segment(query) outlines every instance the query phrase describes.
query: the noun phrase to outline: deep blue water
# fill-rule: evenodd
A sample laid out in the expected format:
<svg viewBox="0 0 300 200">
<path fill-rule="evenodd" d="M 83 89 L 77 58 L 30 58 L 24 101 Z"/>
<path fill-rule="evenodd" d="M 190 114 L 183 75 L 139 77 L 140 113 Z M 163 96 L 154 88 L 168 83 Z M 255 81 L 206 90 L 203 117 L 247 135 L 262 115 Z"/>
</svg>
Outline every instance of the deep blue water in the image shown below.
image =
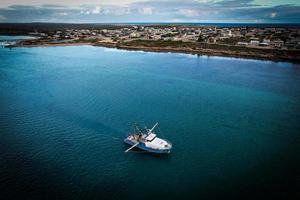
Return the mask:
<svg viewBox="0 0 300 200">
<path fill-rule="evenodd" d="M 22 199 L 159 199 L 189 199 L 278 197 L 283 199 L 298 191 L 299 182 L 300 104 L 300 66 L 295 64 L 228 58 L 199 56 L 169 53 L 150 53 L 119 50 L 88 46 L 76 46 L 72 47 L 45 47 L 0 49 L 0 196 L 9 199 L 18 197 Z M 120 139 L 130 131 L 133 122 L 138 122 L 150 126 L 159 121 L 163 136 L 173 143 L 173 152 L 167 156 L 158 156 L 139 152 L 123 153 L 127 147 Z"/>
</svg>

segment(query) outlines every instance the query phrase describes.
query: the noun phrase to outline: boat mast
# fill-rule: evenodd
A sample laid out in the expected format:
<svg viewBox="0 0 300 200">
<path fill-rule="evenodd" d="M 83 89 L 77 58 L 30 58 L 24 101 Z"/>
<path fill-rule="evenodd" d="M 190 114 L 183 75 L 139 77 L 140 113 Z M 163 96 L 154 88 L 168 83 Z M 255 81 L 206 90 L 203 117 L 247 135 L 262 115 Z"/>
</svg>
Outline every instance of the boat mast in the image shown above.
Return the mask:
<svg viewBox="0 0 300 200">
<path fill-rule="evenodd" d="M 136 123 L 135 124 L 135 132 L 138 131 L 142 136 L 143 133 L 140 129 Z"/>
</svg>

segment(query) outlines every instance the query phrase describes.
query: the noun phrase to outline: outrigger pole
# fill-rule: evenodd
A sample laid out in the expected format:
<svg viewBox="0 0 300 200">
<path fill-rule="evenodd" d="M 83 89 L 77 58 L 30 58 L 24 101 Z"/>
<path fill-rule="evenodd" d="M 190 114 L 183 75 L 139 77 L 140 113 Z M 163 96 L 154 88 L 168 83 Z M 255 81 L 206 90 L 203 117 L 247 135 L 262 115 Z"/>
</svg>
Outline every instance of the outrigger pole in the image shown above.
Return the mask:
<svg viewBox="0 0 300 200">
<path fill-rule="evenodd" d="M 125 153 L 126 153 L 132 149 L 140 143 L 138 142 L 132 146 L 125 151 Z"/>
<path fill-rule="evenodd" d="M 136 143 L 125 151 L 126 154 L 128 152 L 139 144 L 139 142 Z M 158 124 L 157 122 L 150 130 L 149 129 L 147 134 L 148 136 L 151 132 L 152 134 L 152 132 Z M 138 131 L 142 134 L 142 132 L 138 129 L 140 128 L 136 127 Z"/>
<path fill-rule="evenodd" d="M 149 135 L 155 128 L 158 124 L 157 122 L 148 132 Z"/>
</svg>

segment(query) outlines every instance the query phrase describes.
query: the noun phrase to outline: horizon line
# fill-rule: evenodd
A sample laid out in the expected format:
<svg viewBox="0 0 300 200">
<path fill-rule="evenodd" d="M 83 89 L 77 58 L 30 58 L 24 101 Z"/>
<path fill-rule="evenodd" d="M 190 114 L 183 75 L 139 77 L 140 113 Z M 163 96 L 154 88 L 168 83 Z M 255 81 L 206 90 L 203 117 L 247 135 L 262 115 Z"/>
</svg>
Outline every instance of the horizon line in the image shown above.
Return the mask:
<svg viewBox="0 0 300 200">
<path fill-rule="evenodd" d="M 40 22 L 36 21 L 38 22 L 0 22 L 0 24 L 33 24 L 37 23 L 42 24 L 299 24 L 300 26 L 300 22 Z"/>
</svg>

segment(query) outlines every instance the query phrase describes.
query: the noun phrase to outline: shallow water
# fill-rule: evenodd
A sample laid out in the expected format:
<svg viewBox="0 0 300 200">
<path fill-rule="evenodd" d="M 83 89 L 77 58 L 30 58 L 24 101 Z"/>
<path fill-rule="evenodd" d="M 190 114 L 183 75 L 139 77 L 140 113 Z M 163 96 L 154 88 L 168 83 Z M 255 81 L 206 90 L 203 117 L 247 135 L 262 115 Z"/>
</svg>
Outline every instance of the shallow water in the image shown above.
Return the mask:
<svg viewBox="0 0 300 200">
<path fill-rule="evenodd" d="M 297 171 L 299 161 L 300 99 L 300 66 L 287 63 L 216 57 L 212 57 L 167 53 L 150 53 L 119 50 L 88 46 L 75 46 L 73 47 L 46 47 L 0 49 L 0 153 L 0 192 L 8 199 L 18 196 L 40 199 L 44 198 L 101 199 L 139 198 L 148 199 L 163 197 L 167 199 L 202 198 L 281 197 L 285 197 L 296 191 Z M 173 152 L 167 156 L 157 156 L 139 152 L 123 153 L 127 147 L 122 141 L 123 136 L 130 131 L 133 122 L 137 122 L 150 126 L 159 121 L 162 135 L 173 143 Z"/>
<path fill-rule="evenodd" d="M 29 39 L 33 39 L 37 37 L 27 36 L 12 36 L 0 35 L 0 41 L 10 41 L 14 40 Z"/>
</svg>

